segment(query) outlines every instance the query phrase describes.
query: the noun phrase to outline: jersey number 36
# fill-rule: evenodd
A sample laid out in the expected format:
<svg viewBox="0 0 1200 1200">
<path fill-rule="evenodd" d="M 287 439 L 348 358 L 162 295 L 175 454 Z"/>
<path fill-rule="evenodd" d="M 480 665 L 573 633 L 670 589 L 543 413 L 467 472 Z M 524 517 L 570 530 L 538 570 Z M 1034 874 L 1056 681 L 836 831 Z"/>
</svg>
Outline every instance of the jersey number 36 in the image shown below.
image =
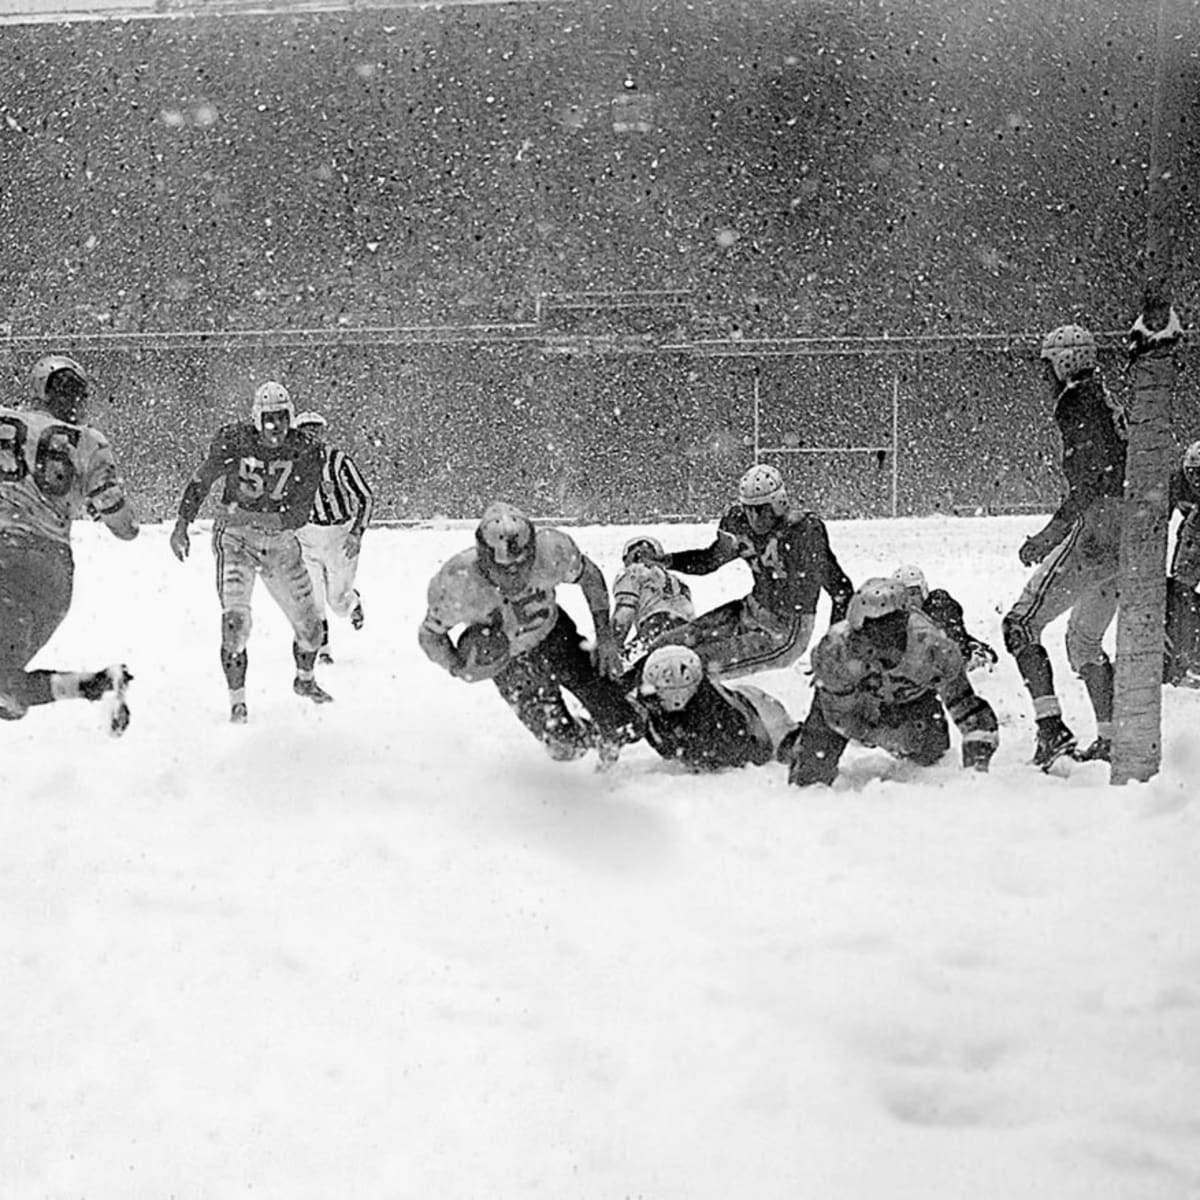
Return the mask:
<svg viewBox="0 0 1200 1200">
<path fill-rule="evenodd" d="M 37 487 L 46 497 L 57 498 L 67 495 L 77 477 L 71 450 L 78 444 L 80 430 L 68 426 L 53 424 L 45 427 L 40 436 L 34 453 L 32 474 Z M 0 480 L 8 482 L 21 482 L 30 472 L 26 444 L 29 427 L 17 417 L 6 416 L 0 419 Z"/>
</svg>

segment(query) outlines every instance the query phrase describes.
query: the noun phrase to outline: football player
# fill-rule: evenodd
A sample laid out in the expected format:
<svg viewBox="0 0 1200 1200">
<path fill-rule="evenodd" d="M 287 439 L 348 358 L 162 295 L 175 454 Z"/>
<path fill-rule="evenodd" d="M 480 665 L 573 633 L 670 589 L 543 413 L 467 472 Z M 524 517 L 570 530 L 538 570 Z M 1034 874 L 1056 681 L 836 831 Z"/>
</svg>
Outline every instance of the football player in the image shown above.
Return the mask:
<svg viewBox="0 0 1200 1200">
<path fill-rule="evenodd" d="M 342 618 L 348 617 L 354 630 L 362 629 L 364 618 L 361 597 L 355 586 L 363 535 L 370 522 L 373 506 L 373 494 L 351 457 L 341 449 L 328 446 L 325 441 L 326 420 L 320 413 L 308 412 L 296 416 L 295 427 L 315 440 L 322 449 L 322 471 L 309 520 L 297 533 L 303 558 L 311 577 L 318 606 L 322 612 L 322 644 L 318 657 L 319 662 L 331 663 L 327 610 Z"/>
<path fill-rule="evenodd" d="M 1176 531 L 1175 544 L 1167 579 L 1166 640 L 1164 655 L 1164 682 L 1194 688 L 1200 687 L 1200 441 L 1194 441 L 1185 448 L 1179 468 L 1172 473 L 1169 486 L 1169 502 L 1172 513 L 1178 512 L 1182 519 Z"/>
<path fill-rule="evenodd" d="M 1092 333 L 1076 324 L 1053 329 L 1043 340 L 1040 356 L 1062 442 L 1062 468 L 1068 492 L 1044 528 L 1026 539 L 1018 552 L 1022 565 L 1036 567 L 1014 605 L 1003 618 L 1004 645 L 1013 656 L 1033 701 L 1037 732 L 1033 763 L 1046 771 L 1064 754 L 1083 760 L 1111 760 L 1114 667 L 1101 643 L 1118 607 L 1119 556 L 1126 458 L 1127 424 L 1125 414 L 1104 385 L 1097 370 L 1097 345 Z M 1068 611 L 1066 638 L 1067 660 L 1085 685 L 1096 720 L 1096 739 L 1085 749 L 1077 752 L 1075 735 L 1063 720 L 1049 656 L 1040 639 L 1046 625 Z"/>
<path fill-rule="evenodd" d="M 695 615 L 690 589 L 684 581 L 661 565 L 663 547 L 657 539 L 643 535 L 629 539 L 622 551 L 623 568 L 614 581 L 612 590 L 613 602 L 612 622 L 614 637 L 623 650 L 625 662 L 630 664 L 644 655 L 646 646 L 661 634 L 692 619 Z"/>
<path fill-rule="evenodd" d="M 332 698 L 315 680 L 314 668 L 321 641 L 321 616 L 295 531 L 307 522 L 321 474 L 321 448 L 293 428 L 295 409 L 285 386 L 268 380 L 254 392 L 250 420 L 227 424 L 217 431 L 207 453 L 184 488 L 169 544 L 181 563 L 191 551 L 188 529 L 217 478 L 223 479 L 219 513 L 213 527 L 212 547 L 217 566 L 217 588 L 222 610 L 220 661 L 229 691 L 230 721 L 240 725 L 248 720 L 245 685 L 248 661 L 247 648 L 251 626 L 251 599 L 258 576 L 294 628 L 295 693 L 320 705 Z"/>
<path fill-rule="evenodd" d="M 798 785 L 834 783 L 842 754 L 850 741 L 883 749 L 900 758 L 928 766 L 939 761 L 950 747 L 947 712 L 960 730 L 962 767 L 986 772 L 998 742 L 998 722 L 993 708 L 971 688 L 960 651 L 950 637 L 922 612 L 910 609 L 903 585 L 895 579 L 874 578 L 866 580 L 851 599 L 845 619 L 834 624 L 814 648 L 811 657 L 814 691 L 810 712 L 796 734 L 784 741 L 780 756 L 789 762 L 789 781 Z"/>
<path fill-rule="evenodd" d="M 30 707 L 73 698 L 97 701 L 107 697 L 109 731 L 122 734 L 130 721 L 125 689 L 132 676 L 123 664 L 94 671 L 26 670 L 28 663 L 46 645 L 71 608 L 74 564 L 70 533 L 73 520 L 87 515 L 100 521 L 120 540 L 131 541 L 140 532 L 124 492 L 110 444 L 100 431 L 85 423 L 89 381 L 82 367 L 70 357 L 55 354 L 40 359 L 31 370 L 29 398 L 21 407 L 0 406 L 0 718 L 21 719 Z"/>
<path fill-rule="evenodd" d="M 930 589 L 923 571 L 917 565 L 907 564 L 897 568 L 891 576 L 905 587 L 910 608 L 921 611 L 948 634 L 958 646 L 963 656 L 968 671 L 992 667 L 998 662 L 998 655 L 989 644 L 969 633 L 965 626 L 964 611 L 961 603 L 943 588 Z"/>
<path fill-rule="evenodd" d="M 798 725 L 778 700 L 751 684 L 711 679 L 696 651 L 685 646 L 663 646 L 651 652 L 644 661 L 640 684 L 630 693 L 631 702 L 644 714 L 646 740 L 663 757 L 698 773 L 755 764 L 760 765 L 776 760 L 779 746 Z"/>
<path fill-rule="evenodd" d="M 782 474 L 774 466 L 759 464 L 749 469 L 738 483 L 737 498 L 720 519 L 715 540 L 708 547 L 666 553 L 660 561 L 667 569 L 691 575 L 707 574 L 740 559 L 749 566 L 754 581 L 749 595 L 726 603 L 657 638 L 652 646 L 686 645 L 695 649 L 708 668 L 727 678 L 794 665 L 807 648 L 812 635 L 818 598 L 822 588 L 830 595 L 834 622 L 843 616 L 854 587 L 832 552 L 824 522 L 815 515 L 790 508 Z"/>
<path fill-rule="evenodd" d="M 567 534 L 555 528 L 536 528 L 526 514 L 509 503 L 496 501 L 487 507 L 476 529 L 474 545 L 449 558 L 432 579 L 428 588 L 428 607 L 417 637 L 426 657 L 453 675 L 471 682 L 488 677 L 525 727 L 544 745 L 552 758 L 562 761 L 578 758 L 595 745 L 604 761 L 614 759 L 621 745 L 640 736 L 639 721 L 616 680 L 622 666 L 610 621 L 608 592 L 601 571 Z M 473 631 L 485 626 L 500 632 L 508 650 L 481 670 L 472 655 L 464 654 L 450 634 L 464 625 Z M 595 632 L 595 658 L 588 654 L 573 619 L 557 604 L 556 589 L 566 583 L 580 587 L 592 616 Z M 587 711 L 591 724 L 577 720 L 564 701 L 563 689 L 575 696 Z"/>
</svg>

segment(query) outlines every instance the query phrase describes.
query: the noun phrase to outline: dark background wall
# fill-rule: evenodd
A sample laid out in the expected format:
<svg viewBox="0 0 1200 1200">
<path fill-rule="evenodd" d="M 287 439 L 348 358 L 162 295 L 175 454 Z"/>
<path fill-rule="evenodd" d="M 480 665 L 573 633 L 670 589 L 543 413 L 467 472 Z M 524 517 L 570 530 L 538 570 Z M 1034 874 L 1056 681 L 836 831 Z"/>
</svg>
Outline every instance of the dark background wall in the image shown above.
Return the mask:
<svg viewBox="0 0 1200 1200">
<path fill-rule="evenodd" d="M 374 477 L 388 516 L 466 515 L 500 492 L 543 512 L 599 519 L 714 511 L 753 452 L 753 373 L 764 405 L 764 444 L 855 445 L 889 441 L 892 392 L 901 395 L 899 511 L 1051 504 L 1057 495 L 1053 441 L 1034 357 L 1039 333 L 1067 320 L 1119 331 L 1138 310 L 1154 37 L 1144 0 L 913 0 L 905 4 L 645 0 L 0 27 L 0 313 L 14 389 L 40 347 L 75 348 L 98 377 L 97 422 L 107 424 L 149 509 L 168 508 L 217 419 L 243 414 L 255 381 L 281 377 L 304 407 L 322 407 Z M 802 493 L 840 513 L 890 511 L 892 462 L 845 454 L 782 458 Z M 1189 37 L 1178 65 L 1190 124 L 1174 189 L 1180 221 L 1176 302 L 1186 319 L 1196 302 L 1197 37 Z M 712 340 L 873 337 L 937 338 L 905 355 L 860 352 L 798 357 L 710 358 Z M 354 339 L 354 329 L 504 325 L 484 342 Z M 164 332 L 319 331 L 301 344 L 164 343 Z M 556 339 L 614 335 L 637 340 L 640 353 L 552 353 Z M 590 292 L 677 294 L 678 303 L 631 311 L 613 296 L 582 309 L 560 299 Z M 1200 432 L 1185 371 L 1176 431 L 1181 443 Z M 1175 0 L 1177 28 L 1196 34 L 1197 3 Z"/>
</svg>

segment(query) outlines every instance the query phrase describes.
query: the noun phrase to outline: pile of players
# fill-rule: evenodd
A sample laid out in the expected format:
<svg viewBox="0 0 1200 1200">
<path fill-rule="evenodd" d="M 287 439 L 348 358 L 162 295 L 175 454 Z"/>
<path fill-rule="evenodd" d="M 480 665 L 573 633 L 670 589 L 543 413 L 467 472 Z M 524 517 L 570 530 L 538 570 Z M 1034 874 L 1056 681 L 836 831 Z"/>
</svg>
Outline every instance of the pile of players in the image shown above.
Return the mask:
<svg viewBox="0 0 1200 1200">
<path fill-rule="evenodd" d="M 468 682 L 490 679 L 520 719 L 555 759 L 573 759 L 596 749 L 603 763 L 614 760 L 623 744 L 643 737 L 662 756 L 697 771 L 783 761 L 794 784 L 831 784 L 848 743 L 879 747 L 916 764 L 935 764 L 950 748 L 949 721 L 959 729 L 963 767 L 986 772 L 999 742 L 996 713 L 972 685 L 970 674 L 997 662 L 996 651 L 965 629 L 962 605 L 943 589 L 930 589 L 919 566 L 904 566 L 854 587 L 833 553 L 823 520 L 790 505 L 782 476 L 775 467 L 759 463 L 746 472 L 709 546 L 667 553 L 654 537 L 635 537 L 624 547 L 622 571 L 614 581 L 612 612 L 602 572 L 566 532 L 536 526 L 523 511 L 504 501 L 489 505 L 477 527 L 475 544 L 449 560 L 433 579 L 419 641 L 429 659 Z M 1003 637 L 1032 699 L 1037 732 L 1032 764 L 1047 772 L 1060 760 L 1109 761 L 1112 753 L 1113 665 L 1102 644 L 1118 605 L 1119 548 L 1127 437 L 1126 416 L 1099 376 L 1095 338 L 1079 325 L 1066 325 L 1045 336 L 1040 355 L 1062 445 L 1067 494 L 1043 529 L 1025 540 L 1017 557 L 1034 570 L 1003 622 Z M 1171 504 L 1183 515 L 1169 578 L 1164 682 L 1193 686 L 1200 682 L 1200 442 L 1193 442 L 1170 480 Z M 1094 739 L 1084 748 L 1064 721 L 1042 632 L 1065 612 L 1067 659 L 1087 689 L 1097 726 Z M 811 652 L 812 698 L 807 716 L 797 722 L 779 701 L 743 678 L 793 665 L 809 647 L 820 592 L 829 594 L 832 624 Z M 754 577 L 750 593 L 697 616 L 684 576 L 707 574 L 739 559 Z M 596 638 L 591 650 L 554 596 L 561 584 L 579 584 L 592 616 Z"/>
</svg>

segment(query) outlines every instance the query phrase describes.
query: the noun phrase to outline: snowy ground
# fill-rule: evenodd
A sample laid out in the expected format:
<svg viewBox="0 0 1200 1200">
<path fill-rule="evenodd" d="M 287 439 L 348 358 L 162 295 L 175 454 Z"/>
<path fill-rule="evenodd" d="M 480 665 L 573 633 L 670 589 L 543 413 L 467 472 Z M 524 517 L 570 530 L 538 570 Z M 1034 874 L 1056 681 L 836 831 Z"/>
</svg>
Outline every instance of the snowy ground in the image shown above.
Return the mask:
<svg viewBox="0 0 1200 1200">
<path fill-rule="evenodd" d="M 64 703 L 0 728 L 4 783 L 0 798 L 0 1192 L 5 1200 L 212 1200 L 248 1196 L 269 1200 L 626 1200 L 1194 1200 L 1200 1191 L 1200 806 L 1195 802 L 1200 694 L 1165 693 L 1165 767 L 1152 783 L 1113 788 L 1101 763 L 1056 780 L 1033 771 L 1030 708 L 1008 656 L 980 685 L 1002 718 L 1002 742 L 990 776 L 964 776 L 953 756 L 923 772 L 853 749 L 835 789 L 790 789 L 781 766 L 692 778 L 635 746 L 609 775 L 548 761 L 487 685 L 465 686 L 428 665 L 415 645 L 428 575 L 471 536 L 464 527 L 371 532 L 362 559 L 367 628 L 333 627 L 337 663 L 321 675 L 338 702 L 319 710 L 292 696 L 288 633 L 264 592 L 256 598 L 247 728 L 229 727 L 217 655 L 218 615 L 206 534 L 181 567 L 157 527 L 129 546 L 80 527 L 76 609 L 40 662 L 75 667 L 126 658 L 136 673 L 133 727 L 120 742 L 101 733 L 95 707 Z M 1037 518 L 831 523 L 833 546 L 855 580 L 911 560 L 961 597 L 975 630 L 999 647 L 999 617 L 1025 578 L 1015 550 Z M 1069 720 L 1091 738 L 1082 687 L 1064 669 L 1061 623 L 1048 635 Z M 627 528 L 573 530 L 611 578 Z M 746 587 L 738 565 L 696 583 L 702 607 Z M 758 677 L 800 716 L 808 702 L 802 673 Z M 708 539 L 708 526 L 657 530 L 669 548 Z"/>
</svg>

